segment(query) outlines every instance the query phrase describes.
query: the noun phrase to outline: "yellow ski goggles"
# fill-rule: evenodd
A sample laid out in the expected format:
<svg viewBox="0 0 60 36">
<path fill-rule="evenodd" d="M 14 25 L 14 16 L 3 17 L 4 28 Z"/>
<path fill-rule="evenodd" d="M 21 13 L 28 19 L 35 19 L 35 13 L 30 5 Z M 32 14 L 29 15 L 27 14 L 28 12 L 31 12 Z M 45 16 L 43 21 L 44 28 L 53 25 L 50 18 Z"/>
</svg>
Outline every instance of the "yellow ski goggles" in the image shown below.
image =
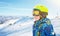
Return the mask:
<svg viewBox="0 0 60 36">
<path fill-rule="evenodd" d="M 40 14 L 40 12 L 38 11 L 33 11 L 33 16 L 39 16 Z"/>
<path fill-rule="evenodd" d="M 36 11 L 33 11 L 33 16 L 45 15 L 46 15 L 47 17 L 48 13 Z"/>
</svg>

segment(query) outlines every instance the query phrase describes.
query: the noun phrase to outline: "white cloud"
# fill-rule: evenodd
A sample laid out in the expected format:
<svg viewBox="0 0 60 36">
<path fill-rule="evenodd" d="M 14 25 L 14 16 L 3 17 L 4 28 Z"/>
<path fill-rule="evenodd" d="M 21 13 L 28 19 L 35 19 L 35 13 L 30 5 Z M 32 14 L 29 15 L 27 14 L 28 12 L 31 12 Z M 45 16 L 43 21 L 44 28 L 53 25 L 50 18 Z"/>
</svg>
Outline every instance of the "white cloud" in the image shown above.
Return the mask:
<svg viewBox="0 0 60 36">
<path fill-rule="evenodd" d="M 33 9 L 25 8 L 19 8 L 7 7 L 0 7 L 1 8 L 11 9 L 16 10 L 27 10 L 31 11 Z"/>
</svg>

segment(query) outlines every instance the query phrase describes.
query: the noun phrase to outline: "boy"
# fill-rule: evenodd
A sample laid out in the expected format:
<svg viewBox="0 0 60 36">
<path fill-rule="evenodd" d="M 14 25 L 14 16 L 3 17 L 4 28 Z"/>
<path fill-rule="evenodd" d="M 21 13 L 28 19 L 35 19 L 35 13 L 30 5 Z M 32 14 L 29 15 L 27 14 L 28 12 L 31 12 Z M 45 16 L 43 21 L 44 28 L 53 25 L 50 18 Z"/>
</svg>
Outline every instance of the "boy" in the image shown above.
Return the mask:
<svg viewBox="0 0 60 36">
<path fill-rule="evenodd" d="M 52 24 L 51 25 L 51 21 L 47 18 L 48 13 L 48 9 L 44 6 L 40 5 L 38 5 L 34 7 L 33 12 L 34 19 L 35 19 L 33 27 L 33 36 L 55 36 L 55 35 Z"/>
</svg>

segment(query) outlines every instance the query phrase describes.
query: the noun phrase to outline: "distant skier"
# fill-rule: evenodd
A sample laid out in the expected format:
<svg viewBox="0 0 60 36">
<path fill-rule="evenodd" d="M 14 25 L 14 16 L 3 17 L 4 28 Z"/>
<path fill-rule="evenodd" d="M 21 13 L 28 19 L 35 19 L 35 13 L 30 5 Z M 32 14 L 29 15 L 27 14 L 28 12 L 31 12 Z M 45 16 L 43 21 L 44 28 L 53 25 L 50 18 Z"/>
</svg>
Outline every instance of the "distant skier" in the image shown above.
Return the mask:
<svg viewBox="0 0 60 36">
<path fill-rule="evenodd" d="M 42 5 L 38 5 L 34 7 L 33 12 L 34 19 L 35 19 L 33 27 L 33 36 L 56 36 L 56 33 L 55 35 L 54 30 L 50 20 L 47 18 L 48 13 L 48 9 L 44 6 Z"/>
</svg>

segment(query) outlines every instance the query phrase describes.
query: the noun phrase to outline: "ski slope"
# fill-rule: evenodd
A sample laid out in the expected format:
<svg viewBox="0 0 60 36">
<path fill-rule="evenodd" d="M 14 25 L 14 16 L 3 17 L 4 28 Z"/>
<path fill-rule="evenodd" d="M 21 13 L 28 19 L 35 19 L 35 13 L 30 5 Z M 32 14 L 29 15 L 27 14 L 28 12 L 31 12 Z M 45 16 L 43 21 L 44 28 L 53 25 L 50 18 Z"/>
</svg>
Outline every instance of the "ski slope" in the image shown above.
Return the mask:
<svg viewBox="0 0 60 36">
<path fill-rule="evenodd" d="M 32 18 L 30 17 L 21 17 L 23 18 L 12 19 L 5 22 L 5 23 L 0 25 L 0 36 L 32 36 L 33 35 L 32 31 L 32 27 L 34 23 L 32 22 L 34 22 Z M 60 19 L 52 19 L 51 21 L 54 27 L 55 33 L 56 31 L 57 36 L 60 36 L 60 30 L 59 32 L 60 28 Z"/>
</svg>

